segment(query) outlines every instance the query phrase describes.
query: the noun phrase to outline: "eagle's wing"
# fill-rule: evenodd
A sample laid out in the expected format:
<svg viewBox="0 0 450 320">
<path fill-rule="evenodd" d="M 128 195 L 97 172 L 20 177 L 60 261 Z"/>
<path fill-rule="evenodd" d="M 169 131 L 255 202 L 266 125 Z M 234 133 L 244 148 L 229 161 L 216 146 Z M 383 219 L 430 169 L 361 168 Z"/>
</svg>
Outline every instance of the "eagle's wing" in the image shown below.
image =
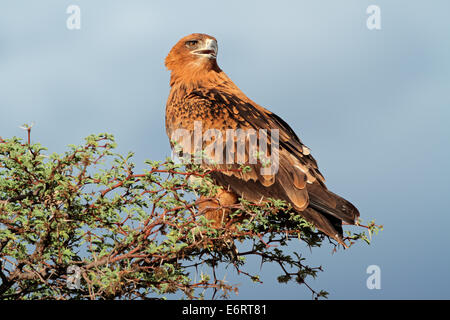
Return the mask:
<svg viewBox="0 0 450 320">
<path fill-rule="evenodd" d="M 203 134 L 207 129 L 215 129 L 221 132 L 223 138 L 227 129 L 253 129 L 258 139 L 267 131 L 267 156 L 274 150 L 271 139 L 272 130 L 277 129 L 279 134 L 278 171 L 272 174 L 262 173 L 261 169 L 266 166 L 259 160 L 251 164 L 252 151 L 246 142 L 244 151 L 245 163 L 252 170 L 243 172 L 235 169 L 240 167 L 240 163 L 225 164 L 202 164 L 207 167 L 223 169 L 223 171 L 213 173 L 213 178 L 221 185 L 232 190 L 249 201 L 259 201 L 264 197 L 284 200 L 291 204 L 295 210 L 327 234 L 335 238 L 342 233 L 341 220 L 352 224 L 359 215 L 357 209 L 349 202 L 329 191 L 324 184 L 324 179 L 318 168 L 317 163 L 308 150 L 288 124 L 275 114 L 256 104 L 244 96 L 226 90 L 214 89 L 196 89 L 185 97 L 178 108 L 170 108 L 178 114 L 166 114 L 169 129 L 189 123 L 188 128 L 193 133 L 192 120 L 201 120 L 203 125 L 202 130 Z M 194 143 L 194 136 L 188 138 L 184 135 L 183 139 L 177 139 L 177 144 Z M 206 157 L 212 158 L 216 156 L 214 148 L 207 148 Z M 182 120 L 183 109 L 189 110 L 190 118 Z M 173 123 L 170 119 L 178 119 L 178 124 Z M 192 110 L 197 110 L 196 115 L 193 116 Z M 221 159 L 225 159 L 227 154 L 223 154 Z M 238 139 L 234 136 L 234 143 Z"/>
</svg>

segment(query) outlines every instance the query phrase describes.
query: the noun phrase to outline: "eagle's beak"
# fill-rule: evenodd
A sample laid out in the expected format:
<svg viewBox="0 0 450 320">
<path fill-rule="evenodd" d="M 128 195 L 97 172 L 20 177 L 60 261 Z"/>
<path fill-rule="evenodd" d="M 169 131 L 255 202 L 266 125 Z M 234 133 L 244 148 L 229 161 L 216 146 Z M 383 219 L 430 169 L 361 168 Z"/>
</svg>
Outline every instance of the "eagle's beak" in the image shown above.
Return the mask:
<svg viewBox="0 0 450 320">
<path fill-rule="evenodd" d="M 218 48 L 217 41 L 213 39 L 208 39 L 204 42 L 204 46 L 192 52 L 192 53 L 210 58 L 211 59 L 215 59 L 217 56 Z"/>
</svg>

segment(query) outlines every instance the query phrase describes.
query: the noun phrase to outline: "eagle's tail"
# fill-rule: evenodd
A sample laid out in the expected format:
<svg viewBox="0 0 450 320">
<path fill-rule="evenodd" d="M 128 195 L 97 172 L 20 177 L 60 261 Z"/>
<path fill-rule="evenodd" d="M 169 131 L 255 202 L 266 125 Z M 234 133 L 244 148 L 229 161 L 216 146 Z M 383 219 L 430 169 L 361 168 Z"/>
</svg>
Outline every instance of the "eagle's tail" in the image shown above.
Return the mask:
<svg viewBox="0 0 450 320">
<path fill-rule="evenodd" d="M 314 223 L 318 228 L 320 230 L 340 243 L 343 244 L 343 237 L 342 222 L 345 222 L 349 224 L 355 224 L 359 216 L 359 212 L 357 208 L 348 201 L 326 189 L 320 189 L 320 193 L 310 192 L 310 198 L 309 205 L 306 211 L 309 211 L 309 215 L 313 216 Z"/>
</svg>

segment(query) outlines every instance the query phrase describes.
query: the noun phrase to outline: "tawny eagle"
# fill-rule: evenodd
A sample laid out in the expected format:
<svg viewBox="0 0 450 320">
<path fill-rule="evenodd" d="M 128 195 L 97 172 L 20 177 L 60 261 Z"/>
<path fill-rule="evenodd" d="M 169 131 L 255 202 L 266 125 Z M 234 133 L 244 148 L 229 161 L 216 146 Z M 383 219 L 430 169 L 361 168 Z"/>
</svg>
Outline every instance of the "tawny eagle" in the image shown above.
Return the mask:
<svg viewBox="0 0 450 320">
<path fill-rule="evenodd" d="M 165 65 L 171 72 L 170 84 L 171 88 L 166 107 L 166 130 L 172 145 L 177 144 L 195 143 L 194 131 L 199 130 L 203 134 L 214 129 L 225 137 L 228 130 L 249 130 L 258 136 L 277 129 L 279 141 L 277 155 L 278 166 L 276 171 L 268 173 L 261 170 L 265 165 L 259 160 L 251 162 L 250 147 L 244 149 L 244 164 L 250 167 L 249 171 L 235 170 L 242 167 L 242 163 L 224 164 L 202 162 L 202 166 L 222 169 L 211 174 L 215 182 L 224 188 L 217 197 L 217 202 L 209 201 L 208 205 L 232 205 L 240 197 L 253 202 L 258 202 L 268 198 L 281 199 L 292 205 L 293 210 L 313 224 L 321 231 L 338 242 L 343 244 L 342 221 L 353 225 L 359 216 L 358 210 L 348 201 L 328 190 L 315 160 L 308 149 L 285 121 L 275 114 L 257 104 L 246 96 L 219 67 L 216 60 L 218 51 L 216 38 L 208 35 L 195 33 L 182 38 L 171 50 L 165 60 Z M 188 138 L 175 134 L 180 127 L 186 130 Z M 224 216 L 211 213 L 207 218 L 219 220 Z M 193 150 L 188 146 L 181 146 L 186 150 Z M 201 127 L 195 128 L 196 124 L 200 123 Z"/>
</svg>

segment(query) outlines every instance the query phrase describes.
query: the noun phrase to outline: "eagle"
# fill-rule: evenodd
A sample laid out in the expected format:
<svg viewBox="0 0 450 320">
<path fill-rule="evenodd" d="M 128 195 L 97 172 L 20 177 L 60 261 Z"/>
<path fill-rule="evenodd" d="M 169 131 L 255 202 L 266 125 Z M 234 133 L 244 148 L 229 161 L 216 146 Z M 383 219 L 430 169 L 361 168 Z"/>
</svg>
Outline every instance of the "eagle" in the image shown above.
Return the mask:
<svg viewBox="0 0 450 320">
<path fill-rule="evenodd" d="M 317 229 L 329 237 L 344 245 L 342 223 L 355 224 L 359 216 L 357 208 L 348 201 L 327 189 L 324 178 L 308 147 L 302 142 L 290 126 L 279 116 L 256 103 L 246 96 L 221 69 L 217 64 L 218 44 L 214 37 L 206 34 L 194 33 L 183 38 L 174 45 L 165 59 L 165 66 L 170 72 L 170 92 L 167 100 L 165 117 L 166 131 L 172 148 L 179 147 L 188 154 L 194 156 L 195 143 L 200 141 L 202 150 L 209 150 L 206 155 L 215 159 L 219 154 L 221 161 L 201 161 L 200 165 L 207 169 L 215 168 L 220 170 L 211 170 L 211 177 L 216 185 L 222 187 L 213 199 L 200 200 L 199 208 L 217 227 L 223 222 L 230 210 L 218 209 L 236 204 L 240 198 L 257 203 L 269 198 L 282 200 L 291 205 L 292 211 L 314 225 Z M 260 157 L 254 155 L 255 150 L 248 144 L 224 160 L 230 154 L 229 150 L 219 151 L 215 148 L 208 148 L 208 143 L 217 146 L 219 140 L 230 139 L 232 143 L 237 143 L 239 134 L 229 135 L 233 130 L 248 133 L 240 136 L 249 141 L 259 141 L 262 137 L 267 144 L 267 148 L 260 152 Z M 263 160 L 275 155 L 276 165 L 272 171 Z M 242 171 L 243 165 L 249 169 Z M 235 161 L 238 156 L 241 161 Z"/>
</svg>

